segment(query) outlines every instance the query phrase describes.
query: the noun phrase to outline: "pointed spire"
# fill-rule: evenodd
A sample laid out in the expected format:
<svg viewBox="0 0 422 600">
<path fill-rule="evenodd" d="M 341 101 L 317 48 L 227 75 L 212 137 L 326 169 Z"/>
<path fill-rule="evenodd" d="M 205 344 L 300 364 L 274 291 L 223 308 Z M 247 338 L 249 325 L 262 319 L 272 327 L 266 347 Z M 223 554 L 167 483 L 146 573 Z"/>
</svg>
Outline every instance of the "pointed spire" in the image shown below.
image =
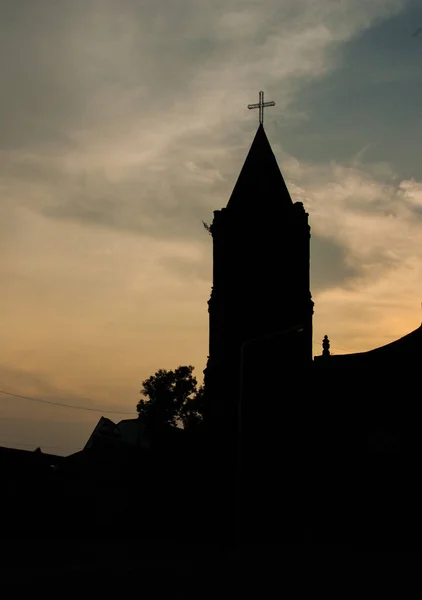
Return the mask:
<svg viewBox="0 0 422 600">
<path fill-rule="evenodd" d="M 256 206 L 260 208 L 267 207 L 279 208 L 293 205 L 292 201 L 267 137 L 262 124 L 260 124 L 227 206 L 231 210 L 242 210 Z"/>
</svg>

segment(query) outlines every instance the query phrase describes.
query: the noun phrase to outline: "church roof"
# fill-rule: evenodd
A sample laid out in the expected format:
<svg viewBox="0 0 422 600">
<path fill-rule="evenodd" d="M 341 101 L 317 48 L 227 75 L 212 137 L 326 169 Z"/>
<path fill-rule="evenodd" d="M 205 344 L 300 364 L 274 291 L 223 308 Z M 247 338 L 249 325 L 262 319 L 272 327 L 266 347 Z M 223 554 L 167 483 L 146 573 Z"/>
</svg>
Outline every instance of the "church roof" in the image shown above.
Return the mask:
<svg viewBox="0 0 422 600">
<path fill-rule="evenodd" d="M 258 204 L 261 208 L 264 203 L 277 208 L 292 206 L 292 201 L 288 190 L 265 132 L 262 124 L 260 124 L 227 206 L 230 210 L 252 207 Z"/>
<path fill-rule="evenodd" d="M 399 339 L 380 347 L 364 352 L 341 355 L 333 355 L 329 357 L 327 362 L 335 366 L 362 366 L 378 364 L 409 362 L 416 359 L 419 362 L 422 357 L 422 323 L 421 326 Z M 320 362 L 325 357 L 315 357 Z"/>
<path fill-rule="evenodd" d="M 372 350 L 365 353 L 369 356 L 378 356 L 383 357 L 389 355 L 404 355 L 415 354 L 422 355 L 422 323 L 420 327 L 399 339 L 381 347 Z"/>
</svg>

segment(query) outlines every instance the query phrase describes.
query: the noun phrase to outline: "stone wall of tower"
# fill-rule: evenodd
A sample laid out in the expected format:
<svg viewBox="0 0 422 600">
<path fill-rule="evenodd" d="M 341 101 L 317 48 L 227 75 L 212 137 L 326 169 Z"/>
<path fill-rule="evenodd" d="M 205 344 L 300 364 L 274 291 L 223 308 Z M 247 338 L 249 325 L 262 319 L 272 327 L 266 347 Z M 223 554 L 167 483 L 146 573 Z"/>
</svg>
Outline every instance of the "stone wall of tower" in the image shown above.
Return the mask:
<svg viewBox="0 0 422 600">
<path fill-rule="evenodd" d="M 241 219 L 227 209 L 216 211 L 212 228 L 213 240 L 213 288 L 209 304 L 210 314 L 210 356 L 222 357 L 239 348 L 245 341 L 255 337 L 272 334 L 299 324 L 311 329 L 313 308 L 310 291 L 310 229 L 308 223 L 308 216 L 300 202 L 266 220 L 258 212 L 249 219 Z M 307 349 L 309 360 L 312 355 L 311 331 Z"/>
<path fill-rule="evenodd" d="M 241 376 L 240 361 L 242 345 L 252 339 L 277 334 L 285 330 L 299 325 L 303 327 L 300 342 L 292 344 L 291 338 L 281 336 L 271 341 L 264 341 L 253 362 L 256 380 L 266 377 L 260 372 L 266 364 L 288 361 L 290 366 L 300 367 L 312 361 L 312 324 L 313 304 L 310 292 L 310 229 L 308 223 L 308 216 L 301 203 L 292 204 L 271 215 L 262 214 L 258 202 L 255 210 L 240 214 L 227 208 L 215 212 L 211 230 L 213 237 L 213 285 L 209 306 L 210 337 L 209 342 L 209 359 L 205 377 L 213 405 L 214 419 L 220 422 L 225 419 L 230 429 L 234 427 L 235 416 Z M 251 390 L 253 385 L 249 376 Z"/>
</svg>

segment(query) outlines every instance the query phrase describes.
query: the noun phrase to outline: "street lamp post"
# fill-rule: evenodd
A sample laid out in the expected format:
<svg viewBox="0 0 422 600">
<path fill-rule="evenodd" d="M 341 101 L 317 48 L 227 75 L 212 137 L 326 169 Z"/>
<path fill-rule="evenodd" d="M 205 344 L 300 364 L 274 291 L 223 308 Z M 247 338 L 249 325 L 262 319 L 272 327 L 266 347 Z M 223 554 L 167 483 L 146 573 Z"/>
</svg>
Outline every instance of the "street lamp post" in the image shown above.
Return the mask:
<svg viewBox="0 0 422 600">
<path fill-rule="evenodd" d="M 239 386 L 239 392 L 237 406 L 237 436 L 236 487 L 236 545 L 238 556 L 240 555 L 241 539 L 241 491 L 242 475 L 241 471 L 242 467 L 242 410 L 244 391 L 244 375 L 245 353 L 246 348 L 253 344 L 272 340 L 290 333 L 303 331 L 303 325 L 291 327 L 274 333 L 251 338 L 242 343 L 240 351 Z"/>
</svg>

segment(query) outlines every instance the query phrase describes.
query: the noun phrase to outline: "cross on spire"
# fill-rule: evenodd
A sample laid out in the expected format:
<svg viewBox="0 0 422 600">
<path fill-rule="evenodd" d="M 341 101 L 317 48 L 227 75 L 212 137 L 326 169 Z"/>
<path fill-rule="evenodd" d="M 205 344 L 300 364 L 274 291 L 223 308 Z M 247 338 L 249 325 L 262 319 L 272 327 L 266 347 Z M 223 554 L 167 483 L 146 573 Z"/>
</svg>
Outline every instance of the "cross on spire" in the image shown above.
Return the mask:
<svg viewBox="0 0 422 600">
<path fill-rule="evenodd" d="M 260 124 L 263 124 L 264 111 L 264 107 L 275 106 L 275 102 L 274 101 L 268 102 L 264 102 L 264 92 L 260 90 L 259 95 L 259 103 L 254 104 L 250 104 L 248 105 L 248 109 L 260 108 L 259 109 L 259 120 Z"/>
</svg>

